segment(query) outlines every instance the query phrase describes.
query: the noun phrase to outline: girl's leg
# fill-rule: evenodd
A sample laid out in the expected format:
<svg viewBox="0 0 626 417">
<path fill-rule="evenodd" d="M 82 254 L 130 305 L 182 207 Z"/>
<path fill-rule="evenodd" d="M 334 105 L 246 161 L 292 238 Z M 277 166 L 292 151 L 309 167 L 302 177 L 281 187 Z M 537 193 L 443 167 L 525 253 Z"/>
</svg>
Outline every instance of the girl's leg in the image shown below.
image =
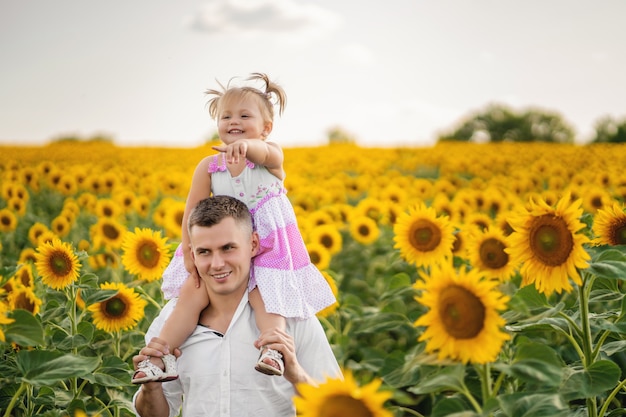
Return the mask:
<svg viewBox="0 0 626 417">
<path fill-rule="evenodd" d="M 286 319 L 282 316 L 277 314 L 269 313 L 266 311 L 264 303 L 257 286 L 249 294 L 249 301 L 254 311 L 255 319 L 258 328 L 261 333 L 275 329 L 280 329 L 284 331 L 286 330 Z M 264 363 L 279 370 L 283 368 L 278 364 L 276 360 L 271 357 L 267 357 L 263 359 Z"/>
<path fill-rule="evenodd" d="M 169 347 L 169 351 L 172 352 L 182 344 L 191 334 L 197 326 L 199 317 L 202 311 L 209 303 L 209 298 L 204 283 L 200 279 L 200 286 L 198 289 L 194 279 L 188 278 L 182 286 L 177 304 L 171 314 L 165 322 L 158 338 L 165 340 Z M 164 366 L 163 361 L 159 358 L 152 357 L 149 361 L 163 370 Z M 134 377 L 141 378 L 146 376 L 141 372 Z"/>
</svg>

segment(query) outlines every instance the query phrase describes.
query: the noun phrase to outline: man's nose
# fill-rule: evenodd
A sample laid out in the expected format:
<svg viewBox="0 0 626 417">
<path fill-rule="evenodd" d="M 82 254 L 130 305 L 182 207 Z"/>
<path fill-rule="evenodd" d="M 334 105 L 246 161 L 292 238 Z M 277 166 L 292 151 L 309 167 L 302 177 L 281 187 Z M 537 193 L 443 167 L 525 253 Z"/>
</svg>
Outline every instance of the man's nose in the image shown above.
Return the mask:
<svg viewBox="0 0 626 417">
<path fill-rule="evenodd" d="M 224 266 L 224 259 L 222 255 L 217 253 L 215 254 L 214 254 L 211 260 L 211 265 L 214 269 L 218 269 Z"/>
</svg>

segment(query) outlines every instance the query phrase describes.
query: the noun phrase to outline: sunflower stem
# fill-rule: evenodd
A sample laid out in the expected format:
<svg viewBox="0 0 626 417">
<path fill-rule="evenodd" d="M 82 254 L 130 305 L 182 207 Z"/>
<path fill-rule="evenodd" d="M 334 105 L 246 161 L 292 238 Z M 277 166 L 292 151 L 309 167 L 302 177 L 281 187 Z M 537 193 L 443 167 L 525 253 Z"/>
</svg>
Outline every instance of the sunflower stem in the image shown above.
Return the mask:
<svg viewBox="0 0 626 417">
<path fill-rule="evenodd" d="M 16 403 L 21 396 L 22 392 L 27 389 L 27 385 L 24 381 L 20 385 L 20 386 L 16 392 L 11 399 L 11 400 L 6 409 L 4 414 L 3 417 L 7 417 L 11 416 L 11 412 Z"/>
<path fill-rule="evenodd" d="M 483 400 L 483 404 L 487 403 L 487 400 L 491 398 L 492 394 L 491 373 L 491 368 L 489 362 L 480 366 L 476 366 L 476 369 L 480 377 L 481 381 L 481 388 Z"/>
<path fill-rule="evenodd" d="M 594 350 L 592 344 L 592 339 L 589 315 L 589 309 L 588 302 L 593 281 L 593 277 L 583 273 L 582 276 L 582 285 L 579 286 L 579 300 L 581 323 L 581 327 L 583 331 L 583 338 L 582 342 L 583 354 L 583 360 L 584 368 L 587 369 L 594 363 Z M 586 401 L 589 417 L 597 417 L 597 405 L 595 397 L 591 398 L 587 398 Z"/>
<path fill-rule="evenodd" d="M 464 383 L 463 385 L 463 389 L 459 392 L 462 394 L 466 397 L 474 408 L 477 413 L 481 414 L 482 412 L 482 408 L 481 406 L 472 394 L 465 385 Z"/>
<path fill-rule="evenodd" d="M 160 303 L 159 303 L 145 291 L 142 287 L 138 285 L 139 286 L 134 287 L 134 288 L 137 292 L 141 294 L 152 304 L 160 311 L 162 307 Z"/>
<path fill-rule="evenodd" d="M 608 396 L 604 402 L 598 414 L 600 416 L 604 416 L 610 404 L 619 392 L 620 390 L 626 386 L 626 379 L 620 382 L 612 391 Z"/>
</svg>

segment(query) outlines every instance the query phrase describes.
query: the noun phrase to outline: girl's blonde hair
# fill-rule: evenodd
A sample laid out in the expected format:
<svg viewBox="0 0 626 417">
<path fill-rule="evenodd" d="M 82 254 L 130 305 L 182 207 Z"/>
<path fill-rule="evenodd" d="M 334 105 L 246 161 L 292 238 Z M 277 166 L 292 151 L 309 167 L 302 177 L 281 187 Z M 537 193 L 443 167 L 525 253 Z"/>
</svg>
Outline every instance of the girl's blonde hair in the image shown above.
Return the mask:
<svg viewBox="0 0 626 417">
<path fill-rule="evenodd" d="M 267 75 L 262 73 L 253 73 L 246 81 L 262 81 L 265 86 L 262 90 L 250 86 L 230 87 L 231 79 L 225 88 L 218 80 L 221 90 L 207 89 L 204 94 L 215 96 L 207 102 L 210 116 L 216 120 L 225 104 L 235 99 L 239 100 L 248 97 L 253 97 L 258 103 L 264 122 L 273 122 L 274 118 L 274 106 L 277 105 L 279 109 L 279 115 L 282 115 L 286 104 L 286 94 L 281 86 L 271 81 Z"/>
</svg>

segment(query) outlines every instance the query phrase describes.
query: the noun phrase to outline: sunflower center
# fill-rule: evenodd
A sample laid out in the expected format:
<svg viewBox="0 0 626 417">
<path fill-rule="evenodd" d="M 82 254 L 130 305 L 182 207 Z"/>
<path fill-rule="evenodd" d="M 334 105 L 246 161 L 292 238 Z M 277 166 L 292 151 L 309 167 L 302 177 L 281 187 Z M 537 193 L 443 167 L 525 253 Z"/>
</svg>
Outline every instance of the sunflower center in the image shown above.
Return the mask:
<svg viewBox="0 0 626 417">
<path fill-rule="evenodd" d="M 328 249 L 332 248 L 334 244 L 334 241 L 332 237 L 328 235 L 325 235 L 320 238 L 320 243 L 325 247 Z"/>
<path fill-rule="evenodd" d="M 438 247 L 442 239 L 441 230 L 436 225 L 429 221 L 424 219 L 417 220 L 412 227 L 411 233 L 409 233 L 409 241 L 412 246 L 419 251 L 426 252 L 432 251 Z"/>
<path fill-rule="evenodd" d="M 499 239 L 493 238 L 489 238 L 482 243 L 479 250 L 481 262 L 490 269 L 499 269 L 507 265 L 509 260 L 509 256 L 504 250 L 506 246 Z"/>
<path fill-rule="evenodd" d="M 21 293 L 15 302 L 15 308 L 18 309 L 23 309 L 33 313 L 35 312 L 35 305 L 32 301 L 26 294 L 22 293 Z"/>
<path fill-rule="evenodd" d="M 612 241 L 614 245 L 622 245 L 626 244 L 626 221 L 623 222 L 613 229 L 612 234 L 611 243 Z"/>
<path fill-rule="evenodd" d="M 319 409 L 318 417 L 343 417 L 347 416 L 356 417 L 373 417 L 373 414 L 362 401 L 347 395 L 335 395 L 326 399 Z"/>
<path fill-rule="evenodd" d="M 566 262 L 574 246 L 573 237 L 563 219 L 552 215 L 542 215 L 544 216 L 535 217 L 531 226 L 529 235 L 530 239 L 530 245 L 533 255 L 541 262 L 548 266 L 557 266 Z"/>
<path fill-rule="evenodd" d="M 50 269 L 54 275 L 59 276 L 64 276 L 68 274 L 72 271 L 72 263 L 71 261 L 64 252 L 58 252 L 51 256 L 50 255 L 49 263 Z"/>
<path fill-rule="evenodd" d="M 113 240 L 117 240 L 120 234 L 120 232 L 116 227 L 111 225 L 106 224 L 102 226 L 102 230 L 103 234 L 109 239 Z"/>
<path fill-rule="evenodd" d="M 159 263 L 160 255 L 157 247 L 153 242 L 147 241 L 138 246 L 137 254 L 137 258 L 141 265 L 148 268 L 153 268 Z"/>
<path fill-rule="evenodd" d="M 370 229 L 368 226 L 364 225 L 360 225 L 358 229 L 358 233 L 361 237 L 362 236 L 366 237 L 370 235 Z"/>
<path fill-rule="evenodd" d="M 440 295 L 439 314 L 444 327 L 447 333 L 456 339 L 470 339 L 476 337 L 483 328 L 485 319 L 485 308 L 480 299 L 471 292 L 462 287 L 453 285 L 443 290 Z"/>
<path fill-rule="evenodd" d="M 104 303 L 104 310 L 108 317 L 122 317 L 126 311 L 127 305 L 118 297 L 114 297 Z"/>
</svg>

